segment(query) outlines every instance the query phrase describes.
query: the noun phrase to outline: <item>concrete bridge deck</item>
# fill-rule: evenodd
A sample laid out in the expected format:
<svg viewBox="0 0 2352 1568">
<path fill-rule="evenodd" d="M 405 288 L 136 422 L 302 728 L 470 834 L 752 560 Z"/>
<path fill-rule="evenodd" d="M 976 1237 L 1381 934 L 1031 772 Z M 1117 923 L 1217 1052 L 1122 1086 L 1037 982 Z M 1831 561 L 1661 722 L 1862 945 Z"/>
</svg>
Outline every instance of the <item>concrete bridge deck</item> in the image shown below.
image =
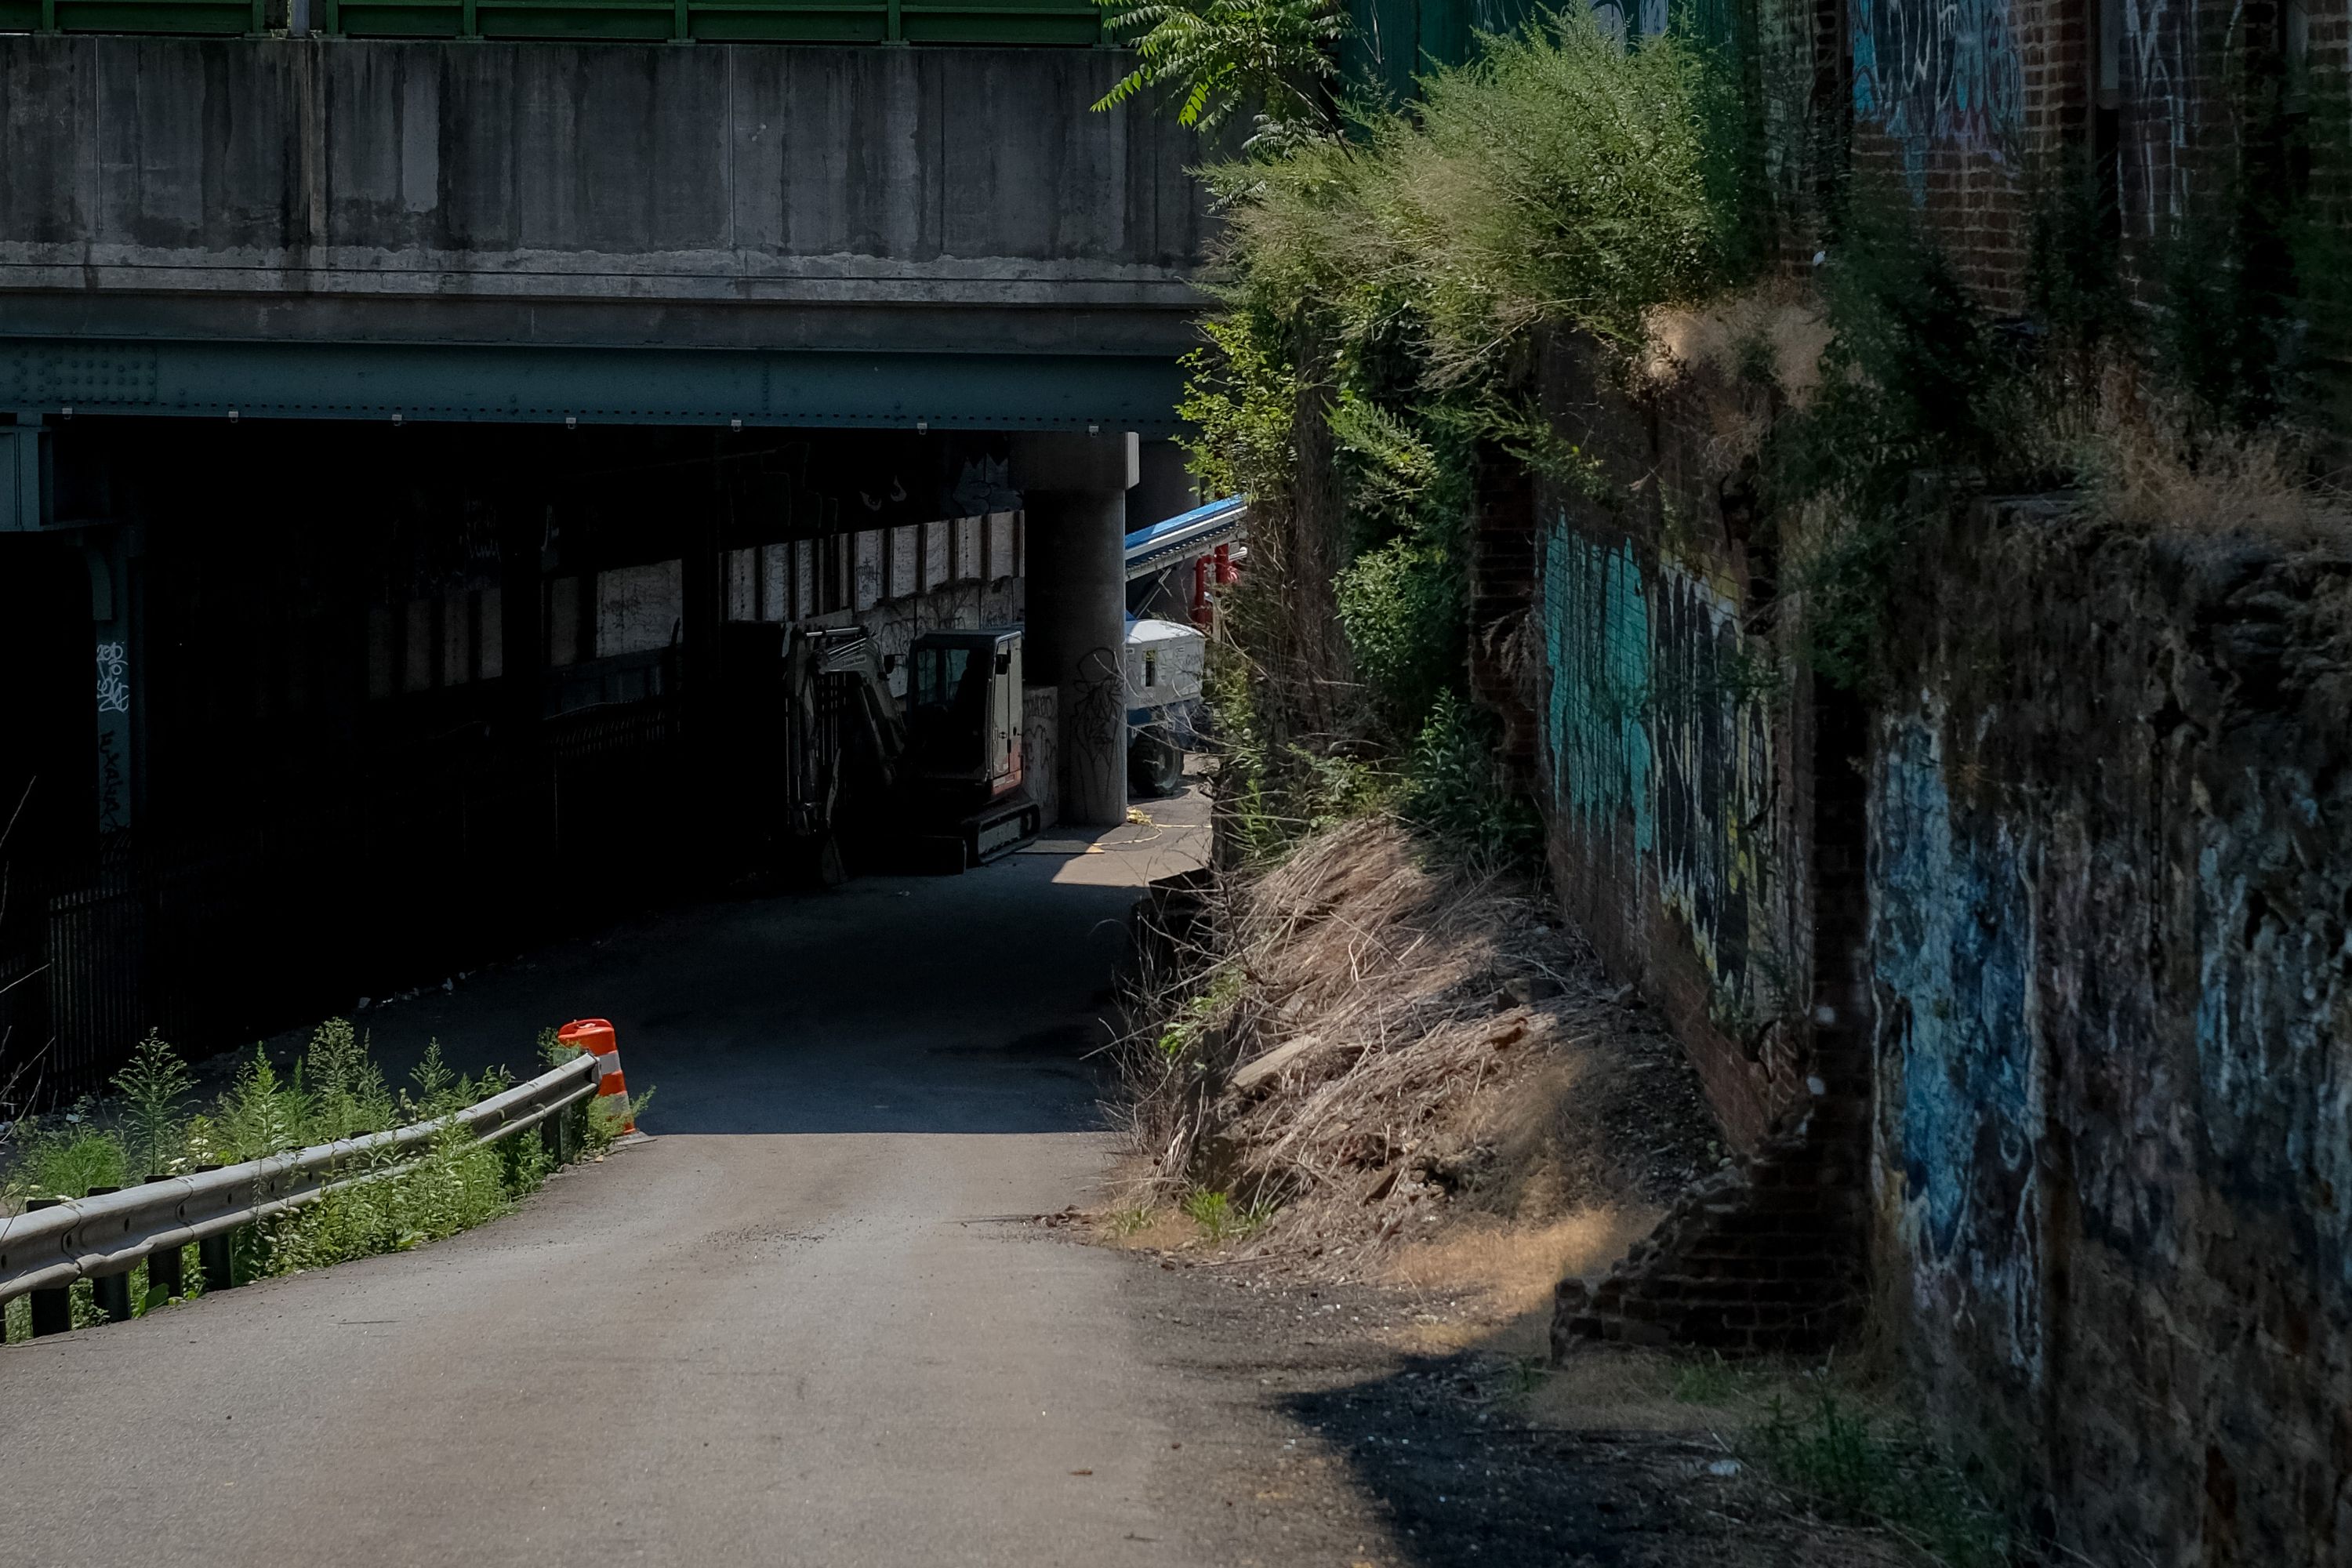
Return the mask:
<svg viewBox="0 0 2352 1568">
<path fill-rule="evenodd" d="M 1200 297 L 1191 282 L 1211 234 L 1190 136 L 1149 111 L 1089 112 L 1129 57 L 1093 49 L 0 36 L 0 407 L 92 412 L 625 420 L 1166 428 Z"/>
</svg>

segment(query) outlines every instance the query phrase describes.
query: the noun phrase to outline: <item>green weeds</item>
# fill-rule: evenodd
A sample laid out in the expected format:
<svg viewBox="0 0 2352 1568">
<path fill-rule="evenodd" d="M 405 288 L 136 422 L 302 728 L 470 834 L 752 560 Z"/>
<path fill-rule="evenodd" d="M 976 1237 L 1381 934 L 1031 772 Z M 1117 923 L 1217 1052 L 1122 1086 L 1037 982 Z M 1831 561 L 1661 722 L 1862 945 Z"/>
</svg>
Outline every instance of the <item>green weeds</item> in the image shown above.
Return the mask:
<svg viewBox="0 0 2352 1568">
<path fill-rule="evenodd" d="M 1474 867 L 1539 863 L 1542 826 L 1529 801 L 1507 787 L 1497 762 L 1496 727 L 1491 716 L 1474 710 L 1449 691 L 1441 693 L 1413 746 L 1399 803 L 1399 816 L 1410 826 L 1459 853 Z"/>
<path fill-rule="evenodd" d="M 1244 976 L 1238 965 L 1227 963 L 1212 970 L 1194 993 L 1175 1012 L 1155 1041 L 1159 1054 L 1171 1064 L 1187 1063 L 1196 1069 L 1204 1065 L 1193 1058 L 1210 1031 L 1224 1026 L 1243 994 Z"/>
<path fill-rule="evenodd" d="M 1757 1381 L 1748 1370 L 1725 1359 L 1718 1352 L 1675 1365 L 1669 1385 L 1669 1395 L 1675 1403 L 1722 1408 L 1750 1393 Z"/>
<path fill-rule="evenodd" d="M 555 1163 L 539 1138 L 523 1133 L 484 1144 L 457 1123 L 456 1112 L 513 1085 L 504 1068 L 467 1076 L 450 1068 L 435 1043 L 401 1089 L 391 1088 L 350 1023 L 334 1018 L 317 1028 L 301 1055 L 283 1070 L 257 1048 L 209 1105 L 195 1106 L 195 1077 L 171 1047 L 152 1031 L 112 1082 L 117 1096 L 16 1123 L 9 1163 L 0 1171 L 0 1203 L 12 1210 L 37 1197 L 85 1197 L 93 1188 L 127 1186 L 150 1175 L 181 1174 L 420 1122 L 443 1124 L 425 1154 L 345 1173 L 358 1178 L 317 1201 L 239 1232 L 233 1266 L 239 1279 L 293 1272 L 437 1240 L 503 1214 L 544 1181 Z M 584 1153 L 600 1156 L 651 1098 L 648 1090 L 622 1104 L 598 1098 L 568 1112 Z M 143 1262 L 131 1276 L 134 1314 L 166 1304 Z M 76 1326 L 102 1321 L 87 1280 L 72 1288 Z M 20 1299 L 8 1304 L 4 1323 L 8 1340 L 29 1335 L 29 1303 Z M 184 1253 L 183 1299 L 201 1290 L 201 1271 L 194 1247 Z M 572 1053 L 543 1036 L 541 1056 L 552 1065 Z"/>
<path fill-rule="evenodd" d="M 1950 1568 L 2004 1568 L 2012 1559 L 2011 1534 L 1999 1518 L 1916 1427 L 1891 1427 L 1825 1386 L 1795 1408 L 1775 1394 L 1744 1445 L 1773 1479 L 1828 1519 L 1886 1529 L 1927 1551 Z"/>
<path fill-rule="evenodd" d="M 1271 1222 L 1279 1206 L 1263 1196 L 1254 1200 L 1245 1207 L 1236 1207 L 1227 1192 L 1197 1186 L 1186 1194 L 1180 1205 L 1182 1213 L 1199 1226 L 1205 1239 L 1213 1244 L 1247 1239 Z"/>
</svg>

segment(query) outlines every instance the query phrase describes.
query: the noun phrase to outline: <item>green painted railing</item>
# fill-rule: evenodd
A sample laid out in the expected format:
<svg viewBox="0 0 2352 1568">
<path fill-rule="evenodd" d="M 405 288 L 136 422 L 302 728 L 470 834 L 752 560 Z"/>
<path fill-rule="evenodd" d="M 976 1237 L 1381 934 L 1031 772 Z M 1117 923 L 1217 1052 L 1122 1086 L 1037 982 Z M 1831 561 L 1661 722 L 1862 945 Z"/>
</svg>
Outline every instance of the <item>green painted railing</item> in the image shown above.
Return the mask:
<svg viewBox="0 0 2352 1568">
<path fill-rule="evenodd" d="M 1099 10 L 1087 0 L 310 0 L 312 28 L 321 35 L 349 37 L 761 41 L 822 43 L 1029 45 L 1083 47 L 1101 42 Z M 285 26 L 287 0 L 0 0 L 0 31 L 225 36 L 259 35 Z"/>
</svg>

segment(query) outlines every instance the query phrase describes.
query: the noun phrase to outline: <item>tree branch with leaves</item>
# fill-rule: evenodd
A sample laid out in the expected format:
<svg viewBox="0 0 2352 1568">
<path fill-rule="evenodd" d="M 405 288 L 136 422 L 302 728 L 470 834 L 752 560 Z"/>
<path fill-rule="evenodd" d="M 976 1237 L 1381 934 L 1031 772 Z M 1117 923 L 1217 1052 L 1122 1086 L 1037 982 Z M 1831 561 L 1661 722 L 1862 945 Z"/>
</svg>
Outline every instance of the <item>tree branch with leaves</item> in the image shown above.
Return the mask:
<svg viewBox="0 0 2352 1568">
<path fill-rule="evenodd" d="M 1177 117 L 1181 126 L 1212 132 L 1240 110 L 1251 109 L 1255 129 L 1245 145 L 1250 152 L 1269 153 L 1333 133 L 1337 126 L 1331 86 L 1338 77 L 1336 47 L 1347 30 L 1347 18 L 1334 0 L 1102 0 L 1107 37 L 1137 49 L 1139 62 L 1092 107 L 1101 112 L 1118 106 L 1151 87 L 1181 93 Z"/>
</svg>

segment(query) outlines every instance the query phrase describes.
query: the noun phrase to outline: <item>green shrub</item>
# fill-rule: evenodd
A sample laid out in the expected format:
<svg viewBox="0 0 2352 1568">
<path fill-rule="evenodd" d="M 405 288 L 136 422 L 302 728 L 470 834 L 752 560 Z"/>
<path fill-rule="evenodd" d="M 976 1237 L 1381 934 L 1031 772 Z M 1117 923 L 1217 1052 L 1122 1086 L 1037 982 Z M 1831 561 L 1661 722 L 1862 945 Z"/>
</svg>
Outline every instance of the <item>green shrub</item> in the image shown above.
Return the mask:
<svg viewBox="0 0 2352 1568">
<path fill-rule="evenodd" d="M 1438 386 L 1507 374 L 1522 336 L 1536 326 L 1567 326 L 1628 348 L 1641 342 L 1646 310 L 1700 291 L 1718 268 L 1720 239 L 1735 226 L 1720 211 L 1703 137 L 1702 56 L 1670 37 L 1622 44 L 1581 6 L 1562 9 L 1546 27 L 1492 41 L 1479 59 L 1428 76 L 1413 112 L 1370 112 L 1354 140 L 1315 142 L 1279 161 L 1212 168 L 1212 184 L 1227 202 L 1237 298 L 1283 321 L 1308 304 L 1330 308 L 1349 344 L 1371 347 L 1393 326 Z"/>
<path fill-rule="evenodd" d="M 1400 816 L 1411 827 L 1443 843 L 1479 865 L 1539 862 L 1542 828 L 1530 803 L 1508 788 L 1500 773 L 1494 721 L 1448 692 L 1441 693 L 1413 747 L 1399 804 Z"/>
<path fill-rule="evenodd" d="M 1093 106 L 1098 112 L 1122 104 L 1151 86 L 1171 90 L 1180 124 L 1211 132 L 1244 105 L 1255 109 L 1258 128 L 1252 143 L 1277 147 L 1329 132 L 1331 121 L 1325 86 L 1335 75 L 1334 47 L 1347 29 L 1346 16 L 1330 0 L 1103 0 L 1105 37 L 1134 47 L 1139 63 Z"/>
<path fill-rule="evenodd" d="M 1402 537 L 1360 556 L 1340 574 L 1338 584 L 1339 614 L 1380 731 L 1412 734 L 1460 668 L 1463 648 L 1462 580 L 1457 561 L 1449 552 Z"/>
</svg>

